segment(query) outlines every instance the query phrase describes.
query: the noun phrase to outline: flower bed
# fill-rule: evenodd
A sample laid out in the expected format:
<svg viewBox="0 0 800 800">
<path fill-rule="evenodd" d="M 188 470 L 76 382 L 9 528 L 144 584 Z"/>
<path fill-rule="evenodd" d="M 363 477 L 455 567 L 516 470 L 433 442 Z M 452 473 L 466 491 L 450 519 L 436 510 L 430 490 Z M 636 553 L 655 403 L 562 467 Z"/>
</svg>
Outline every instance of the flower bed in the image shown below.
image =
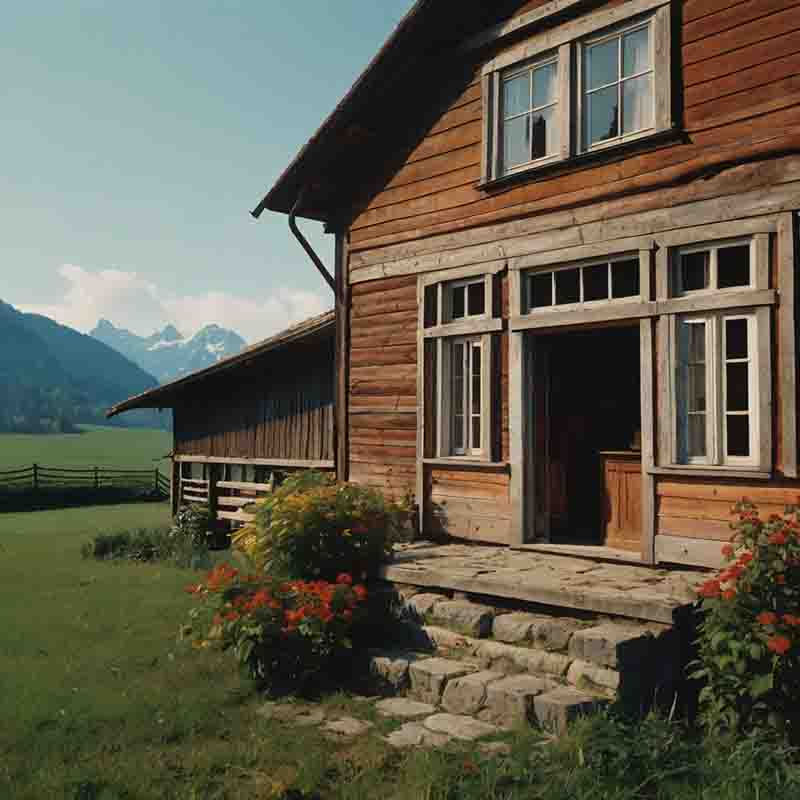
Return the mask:
<svg viewBox="0 0 800 800">
<path fill-rule="evenodd" d="M 700 647 L 700 668 L 694 675 L 707 681 L 700 698 L 705 722 L 713 729 L 734 731 L 767 726 L 781 730 L 795 740 L 800 738 L 800 555 L 800 518 L 795 510 L 763 520 L 754 505 L 744 502 L 736 507 L 739 516 L 731 542 L 723 547 L 726 564 L 723 570 L 699 588 L 705 618 L 701 626 Z"/>
</svg>

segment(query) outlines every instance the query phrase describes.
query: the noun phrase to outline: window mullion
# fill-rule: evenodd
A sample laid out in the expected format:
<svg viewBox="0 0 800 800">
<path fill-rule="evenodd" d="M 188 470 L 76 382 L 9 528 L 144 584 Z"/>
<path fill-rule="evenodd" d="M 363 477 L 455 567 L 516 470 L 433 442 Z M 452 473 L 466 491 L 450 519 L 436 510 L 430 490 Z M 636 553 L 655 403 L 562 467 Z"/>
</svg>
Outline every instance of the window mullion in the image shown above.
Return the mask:
<svg viewBox="0 0 800 800">
<path fill-rule="evenodd" d="M 708 429 L 712 438 L 709 452 L 712 464 L 718 465 L 723 463 L 725 447 L 723 382 L 722 344 L 720 330 L 720 320 L 718 315 L 710 315 L 708 319 L 708 327 L 710 339 L 709 355 L 711 362 L 708 372 L 708 380 L 710 381 L 711 417 Z"/>
</svg>

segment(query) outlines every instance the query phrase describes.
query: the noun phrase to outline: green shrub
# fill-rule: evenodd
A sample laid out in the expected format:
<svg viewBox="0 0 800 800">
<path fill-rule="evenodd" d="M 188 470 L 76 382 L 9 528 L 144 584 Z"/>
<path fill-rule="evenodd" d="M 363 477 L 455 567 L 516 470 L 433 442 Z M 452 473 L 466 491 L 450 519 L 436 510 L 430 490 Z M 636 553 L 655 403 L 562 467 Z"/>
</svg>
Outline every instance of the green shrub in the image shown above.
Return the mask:
<svg viewBox="0 0 800 800">
<path fill-rule="evenodd" d="M 209 565 L 208 551 L 203 542 L 196 543 L 189 537 L 173 536 L 173 529 L 165 528 L 143 528 L 97 534 L 93 539 L 82 546 L 81 553 L 84 558 L 95 558 L 101 560 L 122 560 L 146 562 L 167 562 L 183 568 L 203 568 Z"/>
<path fill-rule="evenodd" d="M 739 515 L 731 542 L 722 548 L 727 564 L 720 573 L 699 588 L 704 614 L 699 641 L 700 667 L 694 675 L 706 681 L 700 695 L 702 718 L 710 730 L 737 732 L 769 726 L 778 729 L 795 741 L 800 741 L 800 515 L 794 510 L 762 520 L 754 505 L 742 502 L 735 508 Z"/>
<path fill-rule="evenodd" d="M 221 564 L 210 572 L 205 583 L 187 587 L 188 591 L 200 599 L 203 605 L 192 612 L 193 625 L 183 633 L 192 636 L 194 647 L 204 648 L 216 645 L 233 651 L 239 663 L 249 676 L 263 686 L 274 691 L 309 691 L 334 678 L 337 664 L 351 668 L 352 660 L 347 655 L 351 646 L 351 630 L 363 615 L 367 592 L 362 585 L 353 586 L 350 575 L 341 575 L 336 583 L 296 581 L 279 582 L 271 578 L 242 575 L 228 564 Z"/>
<path fill-rule="evenodd" d="M 342 572 L 363 578 L 374 573 L 380 564 L 387 560 L 408 516 L 408 504 L 388 501 L 380 491 L 352 484 L 337 483 L 327 476 L 316 472 L 304 472 L 291 477 L 270 496 L 256 505 L 256 522 L 234 535 L 234 543 L 248 554 L 257 566 L 275 576 L 312 580 L 317 579 L 332 581 Z"/>
</svg>

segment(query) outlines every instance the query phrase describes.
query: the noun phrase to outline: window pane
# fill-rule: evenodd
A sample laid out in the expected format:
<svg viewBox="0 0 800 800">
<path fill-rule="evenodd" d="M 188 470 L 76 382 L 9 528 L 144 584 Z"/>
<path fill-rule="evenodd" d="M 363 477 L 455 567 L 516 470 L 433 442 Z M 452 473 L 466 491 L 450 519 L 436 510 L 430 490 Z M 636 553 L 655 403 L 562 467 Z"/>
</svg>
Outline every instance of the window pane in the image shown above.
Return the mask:
<svg viewBox="0 0 800 800">
<path fill-rule="evenodd" d="M 468 285 L 468 314 L 471 316 L 480 315 L 485 312 L 485 284 L 482 280 L 480 283 L 476 283 Z"/>
<path fill-rule="evenodd" d="M 472 419 L 472 438 L 471 447 L 478 450 L 481 446 L 481 418 L 475 415 Z"/>
<path fill-rule="evenodd" d="M 556 297 L 556 305 L 565 304 L 580 302 L 579 269 L 570 269 L 568 270 L 561 270 L 555 273 Z"/>
<path fill-rule="evenodd" d="M 618 127 L 619 123 L 618 108 L 618 89 L 617 85 L 595 92 L 586 96 L 587 116 L 587 136 L 588 144 L 592 145 L 619 136 Z"/>
<path fill-rule="evenodd" d="M 426 328 L 434 326 L 438 324 L 438 287 L 434 285 L 425 287 L 424 312 L 424 324 Z"/>
<path fill-rule="evenodd" d="M 530 308 L 538 308 L 549 307 L 553 305 L 552 286 L 552 273 L 548 273 L 532 275 L 529 280 L 530 292 Z"/>
<path fill-rule="evenodd" d="M 608 299 L 608 264 L 602 264 L 594 266 L 583 268 L 584 301 L 590 301 Z"/>
<path fill-rule="evenodd" d="M 503 82 L 503 112 L 505 118 L 512 117 L 530 110 L 530 75 L 527 73 Z"/>
<path fill-rule="evenodd" d="M 536 69 L 533 74 L 533 107 L 536 108 L 553 103 L 556 99 L 557 71 L 557 63 L 551 63 Z"/>
<path fill-rule="evenodd" d="M 709 287 L 709 273 L 710 255 L 709 251 L 681 254 L 680 268 L 681 286 L 684 291 L 691 291 L 705 289 Z"/>
<path fill-rule="evenodd" d="M 557 119 L 557 107 L 554 106 L 532 115 L 533 159 L 541 158 L 554 153 L 558 151 L 560 140 Z"/>
<path fill-rule="evenodd" d="M 750 453 L 750 421 L 748 415 L 728 415 L 726 418 L 726 426 L 727 454 L 730 456 L 749 457 Z"/>
<path fill-rule="evenodd" d="M 747 411 L 749 408 L 749 388 L 748 381 L 749 365 L 745 363 L 726 364 L 726 411 Z"/>
<path fill-rule="evenodd" d="M 701 458 L 706 456 L 706 417 L 702 414 L 697 415 L 690 415 L 688 421 L 688 431 L 687 452 L 688 458 Z"/>
<path fill-rule="evenodd" d="M 459 319 L 465 317 L 465 287 L 451 287 L 451 315 L 452 319 Z"/>
<path fill-rule="evenodd" d="M 623 124 L 622 133 L 626 134 L 650 128 L 654 123 L 654 109 L 652 84 L 653 78 L 652 74 L 648 74 L 628 80 L 623 83 Z"/>
<path fill-rule="evenodd" d="M 718 263 L 718 288 L 726 288 L 738 286 L 746 286 L 750 284 L 750 245 L 741 245 L 732 247 L 720 248 L 717 253 Z"/>
<path fill-rule="evenodd" d="M 526 115 L 503 123 L 503 162 L 506 170 L 527 162 L 531 160 L 530 116 Z"/>
<path fill-rule="evenodd" d="M 619 77 L 619 58 L 618 53 L 619 39 L 615 38 L 604 43 L 588 47 L 586 51 L 586 81 L 587 89 L 591 90 L 618 81 Z"/>
<path fill-rule="evenodd" d="M 735 359 L 748 359 L 748 323 L 747 319 L 729 319 L 725 321 L 726 359 L 730 360 Z"/>
<path fill-rule="evenodd" d="M 464 446 L 464 370 L 465 346 L 461 344 L 454 344 L 452 351 L 452 407 L 453 415 L 452 446 L 454 450 L 462 450 Z"/>
<path fill-rule="evenodd" d="M 481 346 L 472 346 L 472 372 L 471 376 L 472 384 L 472 414 L 480 414 L 481 410 Z"/>
<path fill-rule="evenodd" d="M 704 363 L 706 350 L 706 330 L 705 323 L 686 324 L 688 347 L 687 346 L 688 360 L 691 363 Z"/>
<path fill-rule="evenodd" d="M 694 364 L 687 367 L 687 408 L 689 412 L 702 412 L 706 411 L 706 369 L 704 364 Z"/>
<path fill-rule="evenodd" d="M 648 70 L 651 64 L 649 38 L 649 26 L 625 35 L 623 39 L 623 77 L 637 74 Z"/>
<path fill-rule="evenodd" d="M 625 260 L 627 261 L 613 262 L 611 266 L 612 276 L 612 297 L 617 298 L 638 296 L 640 293 L 639 276 L 640 278 L 640 265 L 638 259 Z"/>
</svg>

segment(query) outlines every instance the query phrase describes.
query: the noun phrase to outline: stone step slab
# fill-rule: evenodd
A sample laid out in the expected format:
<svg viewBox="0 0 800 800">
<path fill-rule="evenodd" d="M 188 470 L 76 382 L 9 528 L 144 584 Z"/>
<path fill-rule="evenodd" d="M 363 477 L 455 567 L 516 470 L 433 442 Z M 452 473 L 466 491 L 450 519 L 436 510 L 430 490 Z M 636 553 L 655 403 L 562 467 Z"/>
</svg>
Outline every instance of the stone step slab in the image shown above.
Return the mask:
<svg viewBox="0 0 800 800">
<path fill-rule="evenodd" d="M 387 687 L 395 691 L 402 691 L 408 688 L 410 684 L 410 667 L 421 657 L 416 653 L 404 651 L 372 651 L 368 656 L 368 669 L 371 676 L 382 687 Z"/>
<path fill-rule="evenodd" d="M 657 625 L 629 625 L 622 623 L 607 623 L 577 631 L 571 639 L 569 645 L 569 653 L 573 658 L 603 666 L 614 668 L 626 666 L 635 667 L 645 662 L 652 657 L 655 648 L 669 648 L 672 630 L 669 626 Z"/>
<path fill-rule="evenodd" d="M 569 617 L 554 617 L 543 615 L 524 613 L 510 613 L 498 616 L 494 619 L 492 633 L 493 637 L 498 641 L 511 644 L 525 644 L 549 651 L 562 651 L 566 650 L 573 635 L 587 624 Z"/>
<path fill-rule="evenodd" d="M 448 659 L 434 657 L 412 663 L 409 668 L 410 686 L 410 692 L 414 698 L 422 702 L 433 704 L 439 704 L 448 681 L 462 677 L 478 670 L 476 665 Z"/>
<path fill-rule="evenodd" d="M 410 597 L 406 600 L 404 605 L 410 616 L 419 621 L 423 621 L 428 615 L 432 614 L 434 608 L 437 604 L 449 600 L 447 596 L 438 593 L 420 592 Z"/>
<path fill-rule="evenodd" d="M 452 741 L 452 737 L 445 733 L 428 730 L 421 722 L 408 722 L 385 737 L 385 741 L 391 746 L 397 748 L 424 747 L 442 747 Z"/>
<path fill-rule="evenodd" d="M 476 714 L 485 707 L 488 687 L 492 682 L 500 680 L 504 677 L 504 673 L 488 671 L 480 671 L 449 681 L 445 689 L 442 699 L 442 707 L 449 713 L 460 715 Z"/>
<path fill-rule="evenodd" d="M 567 655 L 511 645 L 490 640 L 483 640 L 476 644 L 475 655 L 483 668 L 508 673 L 526 672 L 531 673 L 542 673 L 554 676 L 564 676 L 568 671 L 571 660 Z"/>
<path fill-rule="evenodd" d="M 434 733 L 445 734 L 453 738 L 465 741 L 472 741 L 490 735 L 496 734 L 499 730 L 495 725 L 481 721 L 469 716 L 440 713 L 426 718 L 422 724 L 429 731 Z"/>
<path fill-rule="evenodd" d="M 387 698 L 378 702 L 375 707 L 378 713 L 383 716 L 408 719 L 415 719 L 433 714 L 436 710 L 435 706 L 403 697 L 395 697 L 391 698 Z"/>
<path fill-rule="evenodd" d="M 437 622 L 468 636 L 479 638 L 485 638 L 491 634 L 494 618 L 494 611 L 489 607 L 461 600 L 443 600 L 433 605 L 427 616 Z"/>
<path fill-rule="evenodd" d="M 515 675 L 493 682 L 487 686 L 485 706 L 478 714 L 479 719 L 505 727 L 512 727 L 521 723 L 530 723 L 535 721 L 534 702 L 536 697 L 558 686 L 555 680 L 529 675 Z"/>
<path fill-rule="evenodd" d="M 533 701 L 535 718 L 539 725 L 546 730 L 559 734 L 564 733 L 570 721 L 577 717 L 592 712 L 607 702 L 597 697 L 570 687 L 558 687 L 549 691 L 536 696 Z"/>
<path fill-rule="evenodd" d="M 601 693 L 611 697 L 615 696 L 621 685 L 621 676 L 618 671 L 580 660 L 574 660 L 570 665 L 567 675 L 567 681 L 574 686 L 589 691 Z"/>
</svg>

